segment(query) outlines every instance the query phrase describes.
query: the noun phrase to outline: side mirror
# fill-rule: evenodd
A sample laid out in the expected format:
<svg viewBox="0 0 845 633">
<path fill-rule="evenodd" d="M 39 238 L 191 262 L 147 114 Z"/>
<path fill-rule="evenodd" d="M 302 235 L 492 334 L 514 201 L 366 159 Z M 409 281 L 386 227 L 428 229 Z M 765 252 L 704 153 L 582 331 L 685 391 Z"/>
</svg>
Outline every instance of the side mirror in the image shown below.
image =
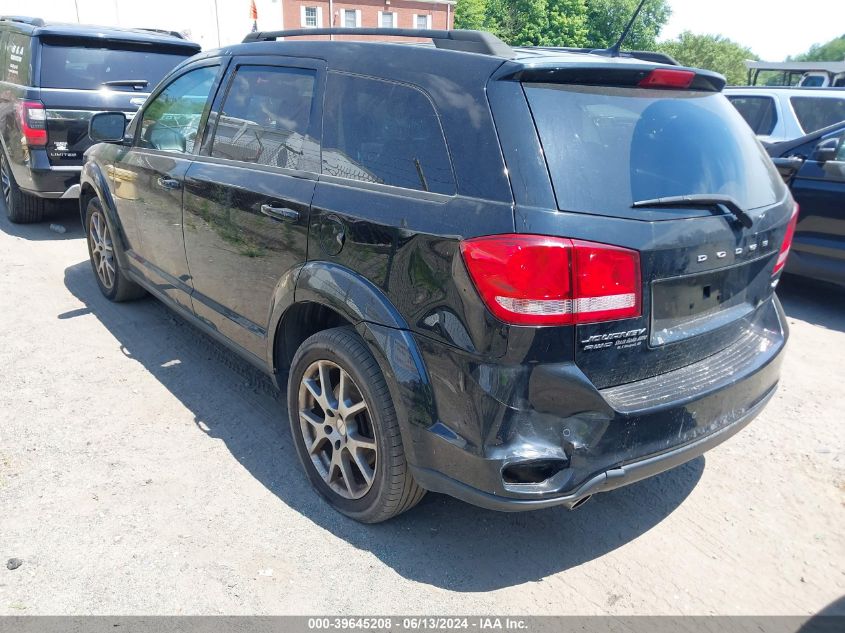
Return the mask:
<svg viewBox="0 0 845 633">
<path fill-rule="evenodd" d="M 94 142 L 121 142 L 124 140 L 127 123 L 126 116 L 121 112 L 102 112 L 92 115 L 89 124 L 88 135 Z"/>
<path fill-rule="evenodd" d="M 821 163 L 836 159 L 837 155 L 837 150 L 841 144 L 841 139 L 835 138 L 829 138 L 819 143 L 816 147 L 812 155 L 812 160 L 816 161 Z"/>
</svg>

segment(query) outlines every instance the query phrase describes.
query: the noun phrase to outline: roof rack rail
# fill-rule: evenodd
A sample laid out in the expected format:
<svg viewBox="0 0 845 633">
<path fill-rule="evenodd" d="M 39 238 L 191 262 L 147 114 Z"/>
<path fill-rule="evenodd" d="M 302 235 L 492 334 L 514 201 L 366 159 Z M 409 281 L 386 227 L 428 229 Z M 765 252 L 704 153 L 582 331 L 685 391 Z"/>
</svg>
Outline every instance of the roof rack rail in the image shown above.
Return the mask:
<svg viewBox="0 0 845 633">
<path fill-rule="evenodd" d="M 437 48 L 490 55 L 507 58 L 512 58 L 516 55 L 513 49 L 493 34 L 484 31 L 464 30 L 400 29 L 396 28 L 319 28 L 256 32 L 252 32 L 245 37 L 242 42 L 273 41 L 281 37 L 348 35 L 373 35 L 397 37 L 430 38 Z"/>
<path fill-rule="evenodd" d="M 637 59 L 645 61 L 680 66 L 679 62 L 669 55 L 664 53 L 653 51 L 621 51 L 619 56 Z M 556 47 L 541 47 L 545 50 L 555 50 L 569 52 L 595 54 L 599 54 L 602 49 L 588 48 Z"/>
<path fill-rule="evenodd" d="M 0 21 L 4 21 L 21 23 L 30 25 L 38 27 L 40 26 L 44 26 L 45 23 L 43 19 L 36 17 L 23 16 L 15 15 L 7 15 L 3 16 L 0 16 Z"/>
<path fill-rule="evenodd" d="M 170 30 L 153 28 L 142 28 L 137 29 L 137 30 L 167 35 L 180 39 L 186 39 L 180 32 Z"/>
</svg>

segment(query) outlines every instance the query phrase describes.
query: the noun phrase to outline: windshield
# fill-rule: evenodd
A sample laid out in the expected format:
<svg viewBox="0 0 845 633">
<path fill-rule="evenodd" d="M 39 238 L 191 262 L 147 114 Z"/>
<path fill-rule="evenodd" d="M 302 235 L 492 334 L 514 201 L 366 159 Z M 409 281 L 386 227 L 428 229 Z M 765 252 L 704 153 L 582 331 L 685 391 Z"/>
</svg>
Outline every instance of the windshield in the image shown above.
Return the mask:
<svg viewBox="0 0 845 633">
<path fill-rule="evenodd" d="M 129 80 L 146 80 L 147 84 L 138 86 L 138 90 L 149 93 L 163 77 L 180 62 L 191 55 L 192 50 L 184 53 L 156 52 L 149 50 L 89 47 L 85 46 L 61 46 L 45 44 L 42 48 L 41 57 L 41 86 L 45 88 L 57 88 L 98 90 L 104 87 L 105 82 L 117 82 Z M 135 91 L 134 85 L 108 85 L 111 90 Z"/>
<path fill-rule="evenodd" d="M 524 84 L 525 89 L 542 143 L 560 209 L 609 215 L 637 216 L 630 206 L 637 201 L 688 194 L 717 194 L 733 196 L 745 210 L 774 204 L 784 195 L 783 183 L 751 130 L 739 114 L 721 94 L 682 91 L 648 90 L 641 89 L 541 84 Z"/>
</svg>

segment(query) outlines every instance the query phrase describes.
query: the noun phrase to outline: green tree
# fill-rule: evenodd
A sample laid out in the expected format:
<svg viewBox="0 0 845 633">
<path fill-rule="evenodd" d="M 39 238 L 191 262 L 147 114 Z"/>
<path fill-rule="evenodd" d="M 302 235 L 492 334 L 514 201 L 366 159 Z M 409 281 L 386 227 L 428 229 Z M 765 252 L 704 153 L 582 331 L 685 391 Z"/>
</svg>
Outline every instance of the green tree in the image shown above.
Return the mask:
<svg viewBox="0 0 845 633">
<path fill-rule="evenodd" d="M 793 61 L 841 61 L 845 60 L 845 34 L 824 44 L 815 44 L 805 53 L 795 57 Z"/>
<path fill-rule="evenodd" d="M 599 48 L 612 46 L 620 36 L 637 7 L 639 0 L 586 0 L 588 32 L 587 37 L 589 45 Z M 659 33 L 670 17 L 671 11 L 667 0 L 648 0 L 643 8 L 623 45 L 624 50 L 654 50 Z"/>
<path fill-rule="evenodd" d="M 488 0 L 459 0 L 455 9 L 454 24 L 455 28 L 460 29 L 470 29 L 477 30 L 485 28 Z"/>
<path fill-rule="evenodd" d="M 677 39 L 665 42 L 659 45 L 660 50 L 670 55 L 683 65 L 707 69 L 723 74 L 730 85 L 741 85 L 745 83 L 747 71 L 744 62 L 749 59 L 759 59 L 750 49 L 719 35 L 695 34 L 686 30 Z"/>
<path fill-rule="evenodd" d="M 588 43 L 587 39 L 588 33 L 586 0 L 548 0 L 547 10 L 548 28 L 542 43 L 549 46 L 585 47 Z"/>
<path fill-rule="evenodd" d="M 541 45 L 548 30 L 547 0 L 488 0 L 487 18 L 485 27 L 508 43 L 515 46 L 524 46 Z"/>
</svg>

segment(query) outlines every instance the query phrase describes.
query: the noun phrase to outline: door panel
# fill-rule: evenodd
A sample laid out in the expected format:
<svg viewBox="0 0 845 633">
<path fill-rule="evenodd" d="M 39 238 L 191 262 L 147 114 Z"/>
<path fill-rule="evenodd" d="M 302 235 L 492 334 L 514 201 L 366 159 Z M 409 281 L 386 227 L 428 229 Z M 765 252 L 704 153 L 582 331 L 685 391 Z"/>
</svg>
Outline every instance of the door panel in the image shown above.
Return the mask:
<svg viewBox="0 0 845 633">
<path fill-rule="evenodd" d="M 217 163 L 199 161 L 192 164 L 185 179 L 184 209 L 185 213 L 185 245 L 194 288 L 194 311 L 199 317 L 244 348 L 262 358 L 266 355 L 266 336 L 275 288 L 286 275 L 305 261 L 309 211 L 315 180 Z"/>
<path fill-rule="evenodd" d="M 188 266 L 193 280 L 193 307 L 196 314 L 223 335 L 262 359 L 267 358 L 267 336 L 275 291 L 306 259 L 309 212 L 318 172 L 320 150 L 318 144 L 321 62 L 300 59 L 236 58 L 224 89 L 213 104 L 201 153 L 186 174 L 184 202 L 184 235 Z"/>
<path fill-rule="evenodd" d="M 190 295 L 192 287 L 185 252 L 182 225 L 183 179 L 190 165 L 204 119 L 207 115 L 215 88 L 222 74 L 220 64 L 212 61 L 186 71 L 151 98 L 133 126 L 136 131 L 134 144 L 110 170 L 115 200 L 121 220 L 130 224 L 128 232 L 134 235 L 134 248 L 130 253 L 139 271 L 167 297 L 188 310 L 192 310 Z"/>
</svg>

